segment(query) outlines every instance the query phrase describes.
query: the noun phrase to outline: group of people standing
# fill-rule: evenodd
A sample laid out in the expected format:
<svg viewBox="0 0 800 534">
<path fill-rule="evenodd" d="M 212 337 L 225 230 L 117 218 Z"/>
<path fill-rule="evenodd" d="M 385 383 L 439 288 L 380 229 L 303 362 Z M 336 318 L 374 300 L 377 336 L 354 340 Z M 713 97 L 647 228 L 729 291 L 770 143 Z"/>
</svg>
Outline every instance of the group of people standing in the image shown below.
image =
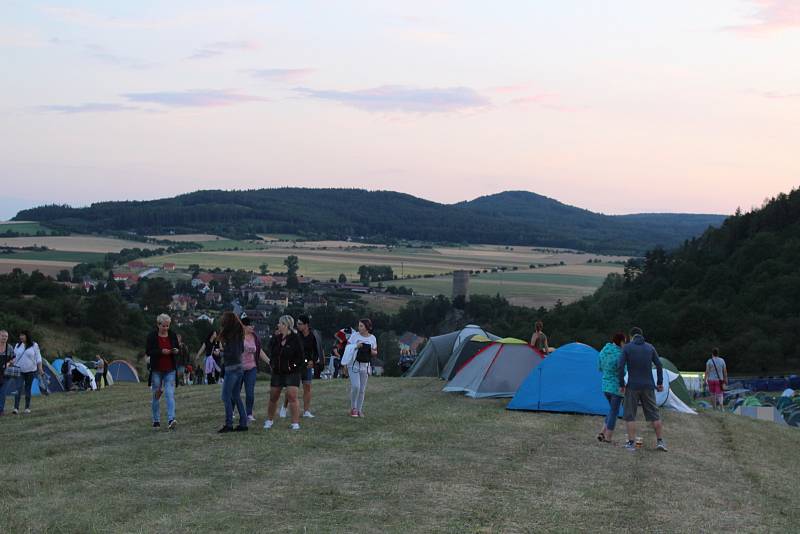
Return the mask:
<svg viewBox="0 0 800 534">
<path fill-rule="evenodd" d="M 324 352 L 320 335 L 311 326 L 309 316 L 301 315 L 296 319 L 289 315 L 281 316 L 275 330 L 265 346 L 256 333 L 250 320 L 228 311 L 222 314 L 220 330 L 210 334 L 201 347 L 197 355 L 204 355 L 203 367 L 207 383 L 222 382 L 221 397 L 225 411 L 224 425 L 217 432 L 222 433 L 248 431 L 250 423 L 254 423 L 255 389 L 259 359 L 269 365 L 271 376 L 267 416 L 263 427 L 266 431 L 272 428 L 282 392 L 286 398 L 279 412 L 280 417 L 290 416 L 292 430 L 299 430 L 301 414 L 298 395 L 301 387 L 303 392 L 303 406 L 302 417 L 312 418 L 312 381 L 324 365 Z M 170 330 L 171 320 L 167 314 L 160 314 L 157 319 L 157 328 L 148 335 L 145 352 L 150 361 L 152 397 L 151 402 L 153 428 L 160 428 L 160 398 L 165 395 L 169 430 L 177 428 L 175 413 L 175 386 L 178 367 L 179 341 L 177 335 Z M 341 357 L 341 365 L 348 368 L 351 385 L 350 417 L 364 417 L 363 407 L 371 360 L 378 355 L 377 341 L 373 334 L 371 321 L 365 318 L 359 321 L 357 330 L 350 335 Z M 234 411 L 238 412 L 238 424 L 234 426 Z"/>
<path fill-rule="evenodd" d="M 621 408 L 627 431 L 627 440 L 624 446 L 631 451 L 637 449 L 635 417 L 640 404 L 647 422 L 651 423 L 656 433 L 656 446 L 658 450 L 667 451 L 663 436 L 663 426 L 656 401 L 656 393 L 664 390 L 663 367 L 655 347 L 646 341 L 641 328 L 634 327 L 628 336 L 621 332 L 614 334 L 611 341 L 604 346 L 599 355 L 599 368 L 602 373 L 602 388 L 609 405 L 609 411 L 602 429 L 597 437 L 598 441 L 610 443 Z M 719 356 L 719 349 L 713 348 L 711 356 L 707 361 L 704 378 L 710 392 L 714 409 L 722 409 L 725 385 L 729 382 L 725 360 Z M 656 370 L 656 379 L 654 382 L 652 370 L 654 366 Z"/>
</svg>

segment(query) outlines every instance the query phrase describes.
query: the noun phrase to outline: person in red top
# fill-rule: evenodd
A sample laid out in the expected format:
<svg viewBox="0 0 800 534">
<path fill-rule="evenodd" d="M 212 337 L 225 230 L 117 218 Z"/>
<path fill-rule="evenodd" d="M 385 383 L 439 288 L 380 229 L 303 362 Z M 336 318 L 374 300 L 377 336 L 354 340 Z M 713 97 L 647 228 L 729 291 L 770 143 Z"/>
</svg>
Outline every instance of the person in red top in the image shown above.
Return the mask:
<svg viewBox="0 0 800 534">
<path fill-rule="evenodd" d="M 160 399 L 163 393 L 166 397 L 168 420 L 168 429 L 175 430 L 177 423 L 175 416 L 175 391 L 177 366 L 176 357 L 179 352 L 179 344 L 176 334 L 170 330 L 171 319 L 167 314 L 162 314 L 157 317 L 157 328 L 148 335 L 146 343 L 146 354 L 150 357 L 152 398 L 152 417 L 154 430 L 160 428 Z"/>
</svg>

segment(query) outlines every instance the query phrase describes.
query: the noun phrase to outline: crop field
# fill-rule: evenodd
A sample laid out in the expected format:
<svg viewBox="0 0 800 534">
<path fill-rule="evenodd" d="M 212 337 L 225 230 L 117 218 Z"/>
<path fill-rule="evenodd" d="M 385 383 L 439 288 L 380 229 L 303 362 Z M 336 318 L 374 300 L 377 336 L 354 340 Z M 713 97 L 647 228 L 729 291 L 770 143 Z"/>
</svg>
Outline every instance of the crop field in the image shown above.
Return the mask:
<svg viewBox="0 0 800 534">
<path fill-rule="evenodd" d="M 60 271 L 65 269 L 70 270 L 75 266 L 76 262 L 51 261 L 29 260 L 23 260 L 17 259 L 13 260 L 5 259 L 6 255 L 0 255 L 0 274 L 10 273 L 17 268 L 29 273 L 37 270 L 44 274 L 55 278 Z"/>
<path fill-rule="evenodd" d="M 178 243 L 187 242 L 196 242 L 198 243 L 225 239 L 218 236 L 210 234 L 183 234 L 171 235 L 161 235 L 147 236 L 157 240 L 164 240 Z"/>
<path fill-rule="evenodd" d="M 105 253 L 91 252 L 83 252 L 52 250 L 44 251 L 20 251 L 7 255 L 0 255 L 0 258 L 12 260 L 18 259 L 21 260 L 37 260 L 45 262 L 53 261 L 60 262 L 88 263 L 102 261 L 105 257 Z"/>
<path fill-rule="evenodd" d="M 21 221 L 9 221 L 5 222 L 0 222 L 0 234 L 10 231 L 23 235 L 36 236 L 40 231 L 46 234 L 50 234 L 50 229 L 37 222 Z"/>
<path fill-rule="evenodd" d="M 161 247 L 152 244 L 104 237 L 77 235 L 67 236 L 23 237 L 15 238 L 0 238 L 0 246 L 21 248 L 34 246 L 45 247 L 52 250 L 67 251 L 73 252 L 116 253 L 123 249 L 139 248 L 144 249 L 153 249 Z"/>
<path fill-rule="evenodd" d="M 621 267 L 612 268 L 592 265 L 582 268 L 587 271 L 594 269 L 586 274 L 573 274 L 576 266 L 557 266 L 534 270 L 482 274 L 470 277 L 469 290 L 470 295 L 500 295 L 517 305 L 534 307 L 551 306 L 559 300 L 565 303 L 569 303 L 591 294 L 601 285 L 609 273 L 622 271 Z M 418 294 L 431 296 L 441 294 L 450 296 L 452 292 L 452 277 L 444 277 L 428 278 L 396 281 L 387 285 L 411 287 Z"/>
</svg>

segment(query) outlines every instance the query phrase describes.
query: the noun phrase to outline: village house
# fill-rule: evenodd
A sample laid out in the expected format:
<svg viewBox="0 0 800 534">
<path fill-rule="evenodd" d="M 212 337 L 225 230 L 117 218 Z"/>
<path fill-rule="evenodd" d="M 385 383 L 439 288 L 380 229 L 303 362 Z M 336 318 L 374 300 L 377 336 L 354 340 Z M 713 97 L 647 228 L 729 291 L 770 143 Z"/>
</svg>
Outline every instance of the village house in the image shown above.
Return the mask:
<svg viewBox="0 0 800 534">
<path fill-rule="evenodd" d="M 164 263 L 162 267 L 164 271 L 175 271 L 176 267 L 176 264 L 174 263 Z"/>
<path fill-rule="evenodd" d="M 188 295 L 179 295 L 177 294 L 172 296 L 172 301 L 169 306 L 170 311 L 180 311 L 184 312 L 194 310 L 197 305 L 197 300 L 193 298 Z"/>
<path fill-rule="evenodd" d="M 306 309 L 318 307 L 322 307 L 327 305 L 327 300 L 322 295 L 312 294 L 304 297 L 303 307 Z"/>
<path fill-rule="evenodd" d="M 143 261 L 139 260 L 135 260 L 134 261 L 130 261 L 127 265 L 129 269 L 133 270 L 138 269 L 143 269 L 147 268 L 147 266 Z"/>
</svg>

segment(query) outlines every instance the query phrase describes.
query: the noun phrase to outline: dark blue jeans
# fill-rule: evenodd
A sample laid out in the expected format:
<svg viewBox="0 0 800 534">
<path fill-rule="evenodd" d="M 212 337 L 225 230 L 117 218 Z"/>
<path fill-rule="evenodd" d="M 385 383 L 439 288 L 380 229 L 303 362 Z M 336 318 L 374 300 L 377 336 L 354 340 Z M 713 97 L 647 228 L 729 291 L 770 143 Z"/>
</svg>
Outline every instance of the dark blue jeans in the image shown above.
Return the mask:
<svg viewBox="0 0 800 534">
<path fill-rule="evenodd" d="M 604 394 L 609 404 L 609 412 L 605 420 L 606 428 L 611 431 L 614 431 L 620 408 L 624 397 L 605 392 Z"/>
<path fill-rule="evenodd" d="M 247 425 L 247 417 L 244 404 L 241 398 L 241 392 L 244 374 L 240 367 L 238 370 L 225 369 L 225 376 L 222 391 L 222 398 L 225 408 L 225 426 L 233 427 L 233 417 L 234 403 L 239 413 L 239 424 L 245 428 Z"/>
<path fill-rule="evenodd" d="M 245 401 L 247 415 L 252 417 L 254 404 L 254 393 L 257 376 L 257 367 L 243 372 L 243 383 L 245 392 L 246 402 Z"/>
<path fill-rule="evenodd" d="M 32 385 L 36 372 L 21 373 L 23 374 L 17 379 L 17 389 L 14 401 L 14 409 L 19 409 L 20 399 L 24 388 L 25 400 L 25 410 L 30 408 L 32 392 Z"/>
</svg>

